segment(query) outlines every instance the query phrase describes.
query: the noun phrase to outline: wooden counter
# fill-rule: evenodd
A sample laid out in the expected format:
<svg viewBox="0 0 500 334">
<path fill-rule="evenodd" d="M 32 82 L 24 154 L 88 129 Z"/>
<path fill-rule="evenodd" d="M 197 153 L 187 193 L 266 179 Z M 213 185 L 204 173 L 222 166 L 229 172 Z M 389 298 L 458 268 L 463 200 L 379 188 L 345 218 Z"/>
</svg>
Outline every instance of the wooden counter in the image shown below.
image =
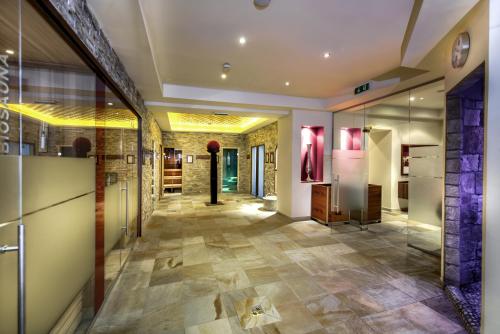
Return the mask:
<svg viewBox="0 0 500 334">
<path fill-rule="evenodd" d="M 331 208 L 331 184 L 313 184 L 311 192 L 311 218 L 321 223 L 326 224 L 329 222 L 340 222 L 349 220 L 348 213 L 335 214 Z M 366 213 L 366 222 L 381 222 L 381 201 L 382 187 L 379 185 L 368 184 L 368 209 Z"/>
</svg>

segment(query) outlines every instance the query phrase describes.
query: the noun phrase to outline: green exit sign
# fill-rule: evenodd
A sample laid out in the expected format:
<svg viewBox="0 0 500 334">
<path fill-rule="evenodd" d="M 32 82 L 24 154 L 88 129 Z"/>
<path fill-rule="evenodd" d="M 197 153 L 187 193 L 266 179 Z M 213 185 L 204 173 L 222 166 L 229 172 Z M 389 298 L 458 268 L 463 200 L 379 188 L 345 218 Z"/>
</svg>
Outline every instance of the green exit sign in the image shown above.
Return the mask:
<svg viewBox="0 0 500 334">
<path fill-rule="evenodd" d="M 359 86 L 355 88 L 354 93 L 356 95 L 360 94 L 369 90 L 370 88 L 370 83 L 366 83 L 364 84 Z"/>
</svg>

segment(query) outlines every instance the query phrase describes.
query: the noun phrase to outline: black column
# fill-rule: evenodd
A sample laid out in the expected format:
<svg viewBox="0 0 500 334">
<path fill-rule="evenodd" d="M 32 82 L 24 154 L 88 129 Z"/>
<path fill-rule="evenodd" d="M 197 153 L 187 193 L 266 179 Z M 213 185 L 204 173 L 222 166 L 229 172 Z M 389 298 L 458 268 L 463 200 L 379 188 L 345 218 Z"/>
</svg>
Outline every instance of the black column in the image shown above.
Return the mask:
<svg viewBox="0 0 500 334">
<path fill-rule="evenodd" d="M 211 152 L 210 171 L 210 182 L 211 200 L 211 204 L 217 204 L 217 157 L 215 152 Z"/>
</svg>

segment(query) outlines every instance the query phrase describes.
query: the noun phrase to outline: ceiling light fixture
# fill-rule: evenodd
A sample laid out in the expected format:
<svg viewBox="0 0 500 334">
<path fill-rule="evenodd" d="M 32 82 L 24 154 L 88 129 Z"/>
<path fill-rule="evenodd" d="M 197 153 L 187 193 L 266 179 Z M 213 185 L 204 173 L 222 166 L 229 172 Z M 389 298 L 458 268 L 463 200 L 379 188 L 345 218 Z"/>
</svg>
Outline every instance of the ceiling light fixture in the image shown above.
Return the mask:
<svg viewBox="0 0 500 334">
<path fill-rule="evenodd" d="M 222 70 L 221 79 L 225 80 L 227 78 L 227 74 L 231 69 L 231 64 L 226 62 L 226 63 L 223 64 Z"/>
<path fill-rule="evenodd" d="M 112 102 L 108 102 L 107 105 L 109 106 L 113 106 L 113 103 Z"/>
<path fill-rule="evenodd" d="M 328 59 L 331 57 L 331 52 L 324 52 L 323 54 L 323 58 Z"/>
<path fill-rule="evenodd" d="M 285 86 L 288 86 L 286 87 L 290 86 L 290 82 L 288 81 L 286 81 L 285 84 Z"/>
<path fill-rule="evenodd" d="M 418 99 L 423 100 L 424 100 L 424 97 L 421 97 Z"/>
<path fill-rule="evenodd" d="M 7 54 L 14 55 L 15 52 L 13 50 L 9 49 L 8 49 L 5 51 Z"/>
<path fill-rule="evenodd" d="M 239 39 L 239 44 L 241 45 L 245 45 L 247 41 L 245 37 L 243 36 L 242 35 Z"/>
<path fill-rule="evenodd" d="M 268 7 L 271 1 L 272 0 L 253 0 L 254 5 L 256 9 L 261 10 L 262 10 Z"/>
<path fill-rule="evenodd" d="M 415 96 L 414 98 L 413 96 L 408 99 L 411 101 L 415 101 Z"/>
</svg>

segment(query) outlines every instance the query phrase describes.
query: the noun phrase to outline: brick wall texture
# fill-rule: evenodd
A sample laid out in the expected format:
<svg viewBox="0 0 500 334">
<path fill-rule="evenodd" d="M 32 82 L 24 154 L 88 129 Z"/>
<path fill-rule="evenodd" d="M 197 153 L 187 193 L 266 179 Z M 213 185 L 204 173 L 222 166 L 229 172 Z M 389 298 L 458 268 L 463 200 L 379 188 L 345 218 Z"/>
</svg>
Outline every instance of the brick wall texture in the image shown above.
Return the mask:
<svg viewBox="0 0 500 334">
<path fill-rule="evenodd" d="M 277 122 L 274 123 L 248 134 L 227 134 L 205 133 L 163 132 L 163 144 L 165 148 L 174 148 L 182 151 L 183 156 L 182 179 L 183 186 L 182 191 L 185 194 L 204 193 L 209 193 L 210 189 L 209 179 L 210 167 L 210 159 L 198 159 L 197 156 L 205 156 L 209 154 L 206 148 L 208 142 L 212 140 L 218 141 L 221 146 L 221 150 L 219 153 L 219 161 L 221 160 L 222 154 L 222 148 L 237 148 L 239 156 L 238 161 L 238 191 L 244 193 L 249 193 L 251 185 L 251 158 L 250 160 L 251 147 L 264 144 L 266 152 L 270 151 L 274 152 L 277 144 Z M 265 168 L 264 190 L 266 194 L 274 191 L 275 174 L 274 169 L 274 164 L 266 163 Z M 218 185 L 219 193 L 221 190 L 221 166 L 219 162 L 218 167 Z M 192 164 L 186 163 L 186 155 L 193 155 L 194 159 Z"/>
</svg>

